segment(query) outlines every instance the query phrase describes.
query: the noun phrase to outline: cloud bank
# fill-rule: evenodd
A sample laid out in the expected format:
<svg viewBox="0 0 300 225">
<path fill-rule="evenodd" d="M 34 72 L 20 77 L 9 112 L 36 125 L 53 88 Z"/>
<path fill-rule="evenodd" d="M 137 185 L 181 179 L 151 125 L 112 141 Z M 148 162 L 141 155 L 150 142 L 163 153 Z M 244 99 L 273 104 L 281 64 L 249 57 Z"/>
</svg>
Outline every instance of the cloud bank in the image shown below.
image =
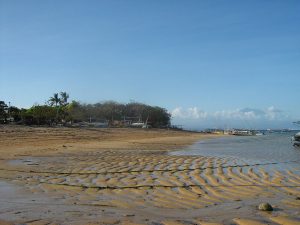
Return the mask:
<svg viewBox="0 0 300 225">
<path fill-rule="evenodd" d="M 289 116 L 286 112 L 277 108 L 273 106 L 271 106 L 265 109 L 245 108 L 234 109 L 232 110 L 223 110 L 212 112 L 208 112 L 197 107 L 184 108 L 180 107 L 175 108 L 171 112 L 172 118 L 175 123 L 187 124 L 187 127 L 196 127 L 197 125 L 208 126 L 224 126 L 225 123 L 230 126 L 239 127 L 244 127 L 248 124 L 255 125 L 257 127 L 261 128 L 282 126 L 285 123 L 290 123 L 291 118 Z"/>
<path fill-rule="evenodd" d="M 171 113 L 172 117 L 176 117 L 186 119 L 198 119 L 202 118 L 203 119 L 207 118 L 208 114 L 209 113 L 200 110 L 196 107 L 186 108 L 188 109 L 184 109 L 181 107 L 177 107 L 179 108 L 175 108 Z"/>
</svg>

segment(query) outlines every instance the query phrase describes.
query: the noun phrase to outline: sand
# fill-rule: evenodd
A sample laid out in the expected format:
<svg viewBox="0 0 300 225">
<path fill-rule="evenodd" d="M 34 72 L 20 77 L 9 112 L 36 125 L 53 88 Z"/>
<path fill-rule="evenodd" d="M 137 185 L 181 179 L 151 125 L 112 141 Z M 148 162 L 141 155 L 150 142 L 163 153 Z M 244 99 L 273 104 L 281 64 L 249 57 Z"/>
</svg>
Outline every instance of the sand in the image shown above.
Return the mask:
<svg viewBox="0 0 300 225">
<path fill-rule="evenodd" d="M 259 165 L 242 164 L 228 158 L 193 156 L 176 156 L 167 154 L 172 150 L 183 149 L 194 142 L 207 138 L 213 138 L 217 136 L 190 132 L 148 129 L 117 129 L 39 128 L 16 126 L 5 126 L 0 128 L 0 224 L 150 224 L 242 224 L 300 224 L 300 177 L 293 171 L 270 171 Z M 256 207 L 262 202 L 270 202 L 275 210 L 271 212 L 261 212 Z"/>
</svg>

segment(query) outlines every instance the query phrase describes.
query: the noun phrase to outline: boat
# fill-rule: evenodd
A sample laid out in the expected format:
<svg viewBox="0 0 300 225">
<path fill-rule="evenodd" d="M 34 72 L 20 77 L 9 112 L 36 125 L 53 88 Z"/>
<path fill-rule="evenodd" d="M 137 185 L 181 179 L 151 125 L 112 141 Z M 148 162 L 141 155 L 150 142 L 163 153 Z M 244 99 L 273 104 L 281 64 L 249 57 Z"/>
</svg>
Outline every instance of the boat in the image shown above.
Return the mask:
<svg viewBox="0 0 300 225">
<path fill-rule="evenodd" d="M 300 147 L 300 132 L 299 132 L 295 134 L 292 139 L 293 145 L 293 146 Z"/>
<path fill-rule="evenodd" d="M 131 124 L 131 127 L 135 127 L 138 128 L 136 127 L 141 128 L 146 125 L 145 124 L 144 122 L 135 122 Z"/>
<path fill-rule="evenodd" d="M 252 130 L 233 130 L 232 133 L 232 135 L 241 136 L 255 136 L 256 134 L 256 132 Z"/>
<path fill-rule="evenodd" d="M 263 132 L 258 131 L 256 132 L 255 133 L 256 136 L 261 136 L 266 134 Z"/>
</svg>

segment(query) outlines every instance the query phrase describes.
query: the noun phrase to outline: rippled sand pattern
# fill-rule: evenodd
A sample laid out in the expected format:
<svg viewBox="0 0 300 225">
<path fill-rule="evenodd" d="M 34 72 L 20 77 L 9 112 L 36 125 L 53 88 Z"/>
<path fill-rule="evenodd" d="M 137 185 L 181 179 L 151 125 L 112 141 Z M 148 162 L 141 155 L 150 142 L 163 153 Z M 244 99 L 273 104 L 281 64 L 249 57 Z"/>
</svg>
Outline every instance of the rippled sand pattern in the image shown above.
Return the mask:
<svg viewBox="0 0 300 225">
<path fill-rule="evenodd" d="M 223 224 L 300 224 L 300 162 L 293 161 L 262 163 L 241 160 L 231 157 L 221 157 L 181 156 L 169 155 L 166 150 L 181 148 L 202 138 L 211 137 L 206 135 L 195 133 L 160 130 L 115 129 L 35 128 L 18 126 L 0 128 L 0 224 L 11 224 L 1 220 L 13 221 L 13 224 L 79 224 L 142 224 L 157 225 L 204 224 L 208 225 Z M 271 213 L 259 212 L 256 207 L 262 202 L 270 202 L 276 209 Z"/>
<path fill-rule="evenodd" d="M 255 208 L 258 203 L 265 200 L 270 201 L 278 207 L 299 216 L 300 202 L 300 176 L 292 170 L 281 171 L 273 169 L 264 170 L 267 165 L 251 165 L 247 162 L 237 161 L 231 158 L 200 157 L 182 156 L 170 156 L 162 153 L 147 151 L 140 153 L 133 151 L 106 151 L 98 153 L 91 153 L 82 155 L 74 154 L 51 157 L 40 157 L 10 161 L 2 165 L 0 173 L 2 178 L 18 181 L 25 184 L 33 192 L 46 192 L 64 199 L 65 203 L 98 206 L 114 207 L 128 209 L 188 209 L 193 217 L 198 213 L 197 209 L 209 208 L 228 203 L 241 204 L 240 208 L 246 205 Z M 246 224 L 241 220 L 237 220 L 236 224 Z M 163 224 L 176 224 L 169 221 Z M 272 223 L 277 223 L 274 218 Z"/>
</svg>

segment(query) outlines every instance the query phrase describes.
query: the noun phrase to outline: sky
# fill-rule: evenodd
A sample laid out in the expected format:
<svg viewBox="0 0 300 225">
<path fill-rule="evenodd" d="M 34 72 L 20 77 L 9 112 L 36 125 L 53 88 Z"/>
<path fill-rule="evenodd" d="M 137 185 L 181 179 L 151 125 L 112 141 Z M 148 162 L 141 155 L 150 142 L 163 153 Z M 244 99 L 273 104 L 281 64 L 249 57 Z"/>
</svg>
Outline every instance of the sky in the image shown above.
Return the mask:
<svg viewBox="0 0 300 225">
<path fill-rule="evenodd" d="M 109 100 L 124 102 L 136 101 L 166 108 L 172 115 L 173 124 L 182 125 L 186 128 L 197 129 L 209 127 L 216 128 L 234 127 L 247 128 L 290 128 L 294 120 L 300 120 L 299 88 L 300 82 L 300 0 L 252 0 L 247 1 L 231 0 L 191 0 L 187 1 L 165 0 L 117 0 L 65 0 L 26 0 L 0 0 L 0 99 L 19 107 L 29 107 L 35 104 L 43 104 L 56 92 L 65 91 L 69 93 L 71 99 L 87 103 L 93 103 Z"/>
</svg>

